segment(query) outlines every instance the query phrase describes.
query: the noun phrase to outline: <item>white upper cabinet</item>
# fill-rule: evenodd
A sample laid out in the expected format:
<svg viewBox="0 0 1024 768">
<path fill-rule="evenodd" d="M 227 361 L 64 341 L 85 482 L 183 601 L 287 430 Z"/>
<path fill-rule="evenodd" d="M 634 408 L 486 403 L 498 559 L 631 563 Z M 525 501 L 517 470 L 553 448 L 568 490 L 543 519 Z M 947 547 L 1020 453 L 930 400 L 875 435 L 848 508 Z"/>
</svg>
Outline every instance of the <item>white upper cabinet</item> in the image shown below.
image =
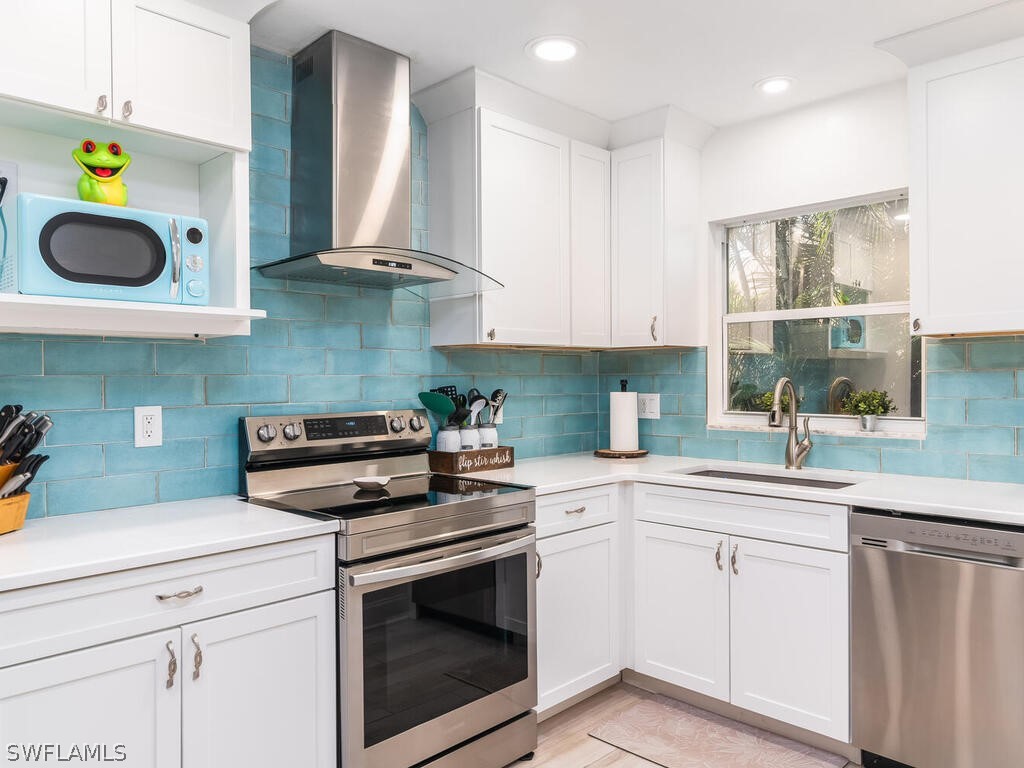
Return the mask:
<svg viewBox="0 0 1024 768">
<path fill-rule="evenodd" d="M 970 334 L 1024 331 L 1024 306 L 1019 288 L 1024 282 L 1024 260 L 1003 228 L 1020 216 L 1024 170 L 1024 87 L 1024 38 L 912 68 L 908 77 L 911 124 L 911 315 L 915 331 L 923 335 Z"/>
<path fill-rule="evenodd" d="M 655 139 L 612 152 L 612 217 L 611 230 L 612 278 L 611 343 L 617 347 L 659 346 L 665 344 L 663 274 L 664 252 L 664 165 L 663 140 Z"/>
<path fill-rule="evenodd" d="M 111 15 L 110 0 L 11 0 L 3 4 L 3 52 L 0 56 L 0 93 L 16 98 L 86 114 L 111 116 Z"/>
<path fill-rule="evenodd" d="M 698 346 L 706 344 L 706 276 L 698 258 L 698 242 L 702 229 L 699 219 L 700 152 L 674 140 L 657 138 L 612 151 L 611 218 L 611 347 L 678 346 Z"/>
<path fill-rule="evenodd" d="M 15 0 L 4 5 L 4 30 L 18 30 L 4 37 L 4 52 L 0 59 L 0 95 L 59 109 L 110 119 L 116 124 L 128 124 L 202 142 L 248 151 L 251 146 L 249 25 L 179 0 Z"/>
<path fill-rule="evenodd" d="M 570 141 L 562 135 L 480 108 L 480 262 L 482 271 L 504 284 L 504 288 L 482 294 L 482 340 L 503 344 L 564 346 L 570 344 L 570 202 L 569 191 Z"/>
<path fill-rule="evenodd" d="M 606 150 L 577 141 L 571 141 L 571 345 L 579 347 L 609 347 L 611 342 L 610 327 L 611 294 L 610 229 L 610 153 Z"/>
<path fill-rule="evenodd" d="M 112 0 L 113 118 L 130 124 L 246 150 L 251 146 L 249 28 L 247 24 L 177 0 Z"/>
</svg>

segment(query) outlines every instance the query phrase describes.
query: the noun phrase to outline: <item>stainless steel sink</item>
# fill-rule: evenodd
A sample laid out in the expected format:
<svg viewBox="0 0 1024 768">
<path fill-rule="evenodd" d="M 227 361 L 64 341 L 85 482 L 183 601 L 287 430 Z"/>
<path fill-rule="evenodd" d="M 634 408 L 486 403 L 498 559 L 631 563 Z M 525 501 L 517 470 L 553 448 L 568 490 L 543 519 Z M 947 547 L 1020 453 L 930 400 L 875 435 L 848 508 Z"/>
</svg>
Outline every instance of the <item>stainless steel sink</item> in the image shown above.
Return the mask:
<svg viewBox="0 0 1024 768">
<path fill-rule="evenodd" d="M 752 473 L 738 471 L 718 470 L 684 471 L 680 473 L 695 476 L 769 483 L 785 485 L 831 489 L 839 489 L 849 487 L 855 483 L 842 482 L 810 478 Z"/>
</svg>

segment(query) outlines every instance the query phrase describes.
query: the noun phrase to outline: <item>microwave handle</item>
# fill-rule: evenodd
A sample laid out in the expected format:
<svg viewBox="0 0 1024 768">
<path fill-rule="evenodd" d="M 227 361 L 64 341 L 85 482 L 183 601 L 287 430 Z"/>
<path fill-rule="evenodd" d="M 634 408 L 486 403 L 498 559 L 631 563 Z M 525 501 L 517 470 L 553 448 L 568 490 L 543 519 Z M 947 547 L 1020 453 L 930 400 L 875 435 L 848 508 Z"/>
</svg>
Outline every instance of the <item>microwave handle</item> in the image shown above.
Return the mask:
<svg viewBox="0 0 1024 768">
<path fill-rule="evenodd" d="M 180 235 L 176 219 L 170 217 L 169 225 L 172 255 L 172 271 L 170 293 L 170 298 L 174 299 L 177 298 L 179 292 L 181 279 L 181 244 Z"/>
</svg>

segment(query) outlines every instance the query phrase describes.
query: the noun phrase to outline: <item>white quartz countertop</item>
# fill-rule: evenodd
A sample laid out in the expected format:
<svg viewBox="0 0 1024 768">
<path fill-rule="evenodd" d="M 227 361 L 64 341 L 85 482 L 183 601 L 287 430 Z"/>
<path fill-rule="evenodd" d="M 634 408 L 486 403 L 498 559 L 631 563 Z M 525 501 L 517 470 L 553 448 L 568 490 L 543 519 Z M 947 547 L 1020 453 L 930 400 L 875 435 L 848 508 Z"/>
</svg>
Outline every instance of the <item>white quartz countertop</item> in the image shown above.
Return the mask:
<svg viewBox="0 0 1024 768">
<path fill-rule="evenodd" d="M 512 468 L 479 473 L 475 476 L 500 481 L 534 486 L 538 496 L 615 482 L 645 482 L 739 493 L 826 502 L 988 522 L 1024 526 L 1024 485 L 938 478 L 816 469 L 790 470 L 774 465 L 654 455 L 634 460 L 601 459 L 589 454 L 566 455 L 523 460 Z M 684 472 L 712 469 L 850 482 L 849 488 L 825 489 L 782 484 L 691 476 Z"/>
<path fill-rule="evenodd" d="M 29 520 L 23 529 L 0 536 L 0 592 L 60 581 L 337 532 L 337 520 L 325 521 L 250 504 L 231 495 Z"/>
</svg>

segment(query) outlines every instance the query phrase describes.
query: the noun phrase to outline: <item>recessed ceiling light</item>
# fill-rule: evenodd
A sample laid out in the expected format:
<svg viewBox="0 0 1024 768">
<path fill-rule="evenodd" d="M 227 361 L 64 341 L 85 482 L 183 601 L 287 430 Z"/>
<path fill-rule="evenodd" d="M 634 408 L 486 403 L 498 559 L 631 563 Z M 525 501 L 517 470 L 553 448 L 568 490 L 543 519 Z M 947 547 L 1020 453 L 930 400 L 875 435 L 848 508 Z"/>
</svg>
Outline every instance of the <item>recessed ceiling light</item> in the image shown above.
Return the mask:
<svg viewBox="0 0 1024 768">
<path fill-rule="evenodd" d="M 545 36 L 530 41 L 526 46 L 526 51 L 533 56 L 544 61 L 553 62 L 562 62 L 567 61 L 575 57 L 581 47 L 581 43 L 577 40 L 564 36 Z"/>
<path fill-rule="evenodd" d="M 755 83 L 754 87 L 766 94 L 773 95 L 782 93 L 790 89 L 794 82 L 793 78 L 785 76 L 775 76 L 763 79 Z"/>
</svg>

